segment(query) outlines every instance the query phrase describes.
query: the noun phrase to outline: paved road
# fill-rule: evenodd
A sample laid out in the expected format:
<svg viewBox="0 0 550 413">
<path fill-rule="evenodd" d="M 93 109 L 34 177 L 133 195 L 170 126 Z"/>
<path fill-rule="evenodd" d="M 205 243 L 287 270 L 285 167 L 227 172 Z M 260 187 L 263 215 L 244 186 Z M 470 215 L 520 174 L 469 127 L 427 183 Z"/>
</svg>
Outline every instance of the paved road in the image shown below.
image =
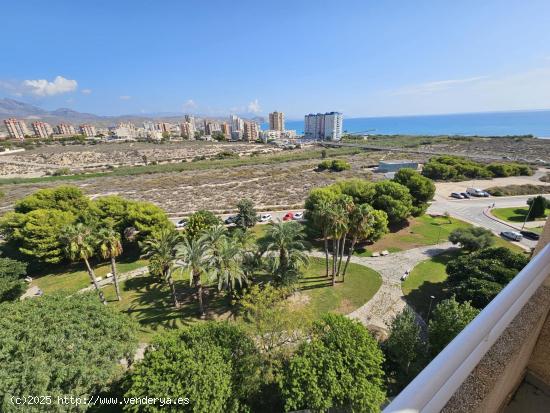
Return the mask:
<svg viewBox="0 0 550 413">
<path fill-rule="evenodd" d="M 533 196 L 515 196 L 513 197 L 502 197 L 476 198 L 460 200 L 449 198 L 438 197 L 428 209 L 428 213 L 437 213 L 441 214 L 447 211 L 452 216 L 478 226 L 486 228 L 498 234 L 502 231 L 515 230 L 510 226 L 492 219 L 483 213 L 485 209 L 494 203 L 496 208 L 500 208 L 521 206 L 525 206 L 528 198 Z M 536 245 L 537 241 L 528 240 L 524 238 L 518 245 L 528 248 L 532 248 Z M 518 229 L 522 226 L 520 225 L 514 226 Z"/>
</svg>

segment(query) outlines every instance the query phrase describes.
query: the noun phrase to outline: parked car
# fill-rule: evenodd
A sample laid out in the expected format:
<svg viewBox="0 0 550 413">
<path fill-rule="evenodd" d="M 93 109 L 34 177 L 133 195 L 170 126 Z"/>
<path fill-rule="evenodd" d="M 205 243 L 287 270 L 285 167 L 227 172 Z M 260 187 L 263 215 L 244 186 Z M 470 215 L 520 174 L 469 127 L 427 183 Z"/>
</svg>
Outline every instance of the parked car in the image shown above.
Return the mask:
<svg viewBox="0 0 550 413">
<path fill-rule="evenodd" d="M 452 192 L 450 196 L 450 197 L 458 199 L 462 199 L 464 198 L 461 194 L 461 193 L 456 192 Z"/>
<path fill-rule="evenodd" d="M 272 217 L 272 215 L 268 213 L 264 213 L 259 216 L 259 222 L 266 222 L 271 221 Z"/>
<path fill-rule="evenodd" d="M 289 221 L 294 219 L 294 214 L 291 212 L 287 212 L 283 217 L 283 221 Z"/>
<path fill-rule="evenodd" d="M 233 224 L 237 221 L 238 217 L 238 215 L 232 215 L 234 216 L 229 216 L 229 217 L 225 219 L 224 223 L 227 225 Z"/>
<path fill-rule="evenodd" d="M 527 231 L 523 230 L 525 231 L 520 231 L 520 234 L 524 237 L 531 240 L 539 240 L 540 236 L 536 233 L 531 231 Z"/>
<path fill-rule="evenodd" d="M 179 229 L 184 228 L 187 224 L 188 223 L 187 219 L 182 219 L 178 221 L 175 226 Z"/>
<path fill-rule="evenodd" d="M 469 194 L 465 192 L 461 192 L 460 195 L 462 195 L 462 197 L 466 199 L 470 199 L 470 195 Z"/>
<path fill-rule="evenodd" d="M 521 233 L 512 231 L 503 231 L 499 234 L 502 236 L 508 239 L 515 241 L 520 241 L 523 239 L 523 235 Z"/>
<path fill-rule="evenodd" d="M 300 211 L 301 212 L 295 212 L 293 215 L 293 219 L 296 220 L 302 220 L 304 217 L 304 213 Z"/>
<path fill-rule="evenodd" d="M 479 197 L 489 197 L 489 194 L 485 191 L 482 190 L 478 188 L 467 188 L 466 193 L 472 196 Z"/>
</svg>

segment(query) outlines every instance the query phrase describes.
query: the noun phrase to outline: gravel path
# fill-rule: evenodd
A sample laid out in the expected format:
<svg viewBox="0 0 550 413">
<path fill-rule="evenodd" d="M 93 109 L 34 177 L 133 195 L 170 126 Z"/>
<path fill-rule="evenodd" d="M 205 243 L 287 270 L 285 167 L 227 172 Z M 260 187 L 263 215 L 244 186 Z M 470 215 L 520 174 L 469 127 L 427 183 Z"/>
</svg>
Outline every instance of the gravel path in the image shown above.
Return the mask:
<svg viewBox="0 0 550 413">
<path fill-rule="evenodd" d="M 366 326 L 382 331 L 387 332 L 388 326 L 396 315 L 401 312 L 406 305 L 401 288 L 401 277 L 406 271 L 410 270 L 420 262 L 440 254 L 453 247 L 452 243 L 446 242 L 440 244 L 421 247 L 395 253 L 382 257 L 362 257 L 352 256 L 351 262 L 368 267 L 378 272 L 382 278 L 382 284 L 380 288 L 371 300 L 348 315 L 351 318 L 357 319 Z M 311 256 L 324 258 L 324 252 L 311 252 Z"/>
</svg>

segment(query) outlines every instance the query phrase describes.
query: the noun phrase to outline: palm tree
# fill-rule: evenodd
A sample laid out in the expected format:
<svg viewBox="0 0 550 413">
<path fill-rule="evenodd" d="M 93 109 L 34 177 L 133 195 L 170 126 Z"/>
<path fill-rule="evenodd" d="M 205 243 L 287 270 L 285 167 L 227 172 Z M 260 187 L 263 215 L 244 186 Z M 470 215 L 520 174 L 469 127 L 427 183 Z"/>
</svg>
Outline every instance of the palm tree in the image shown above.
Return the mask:
<svg viewBox="0 0 550 413">
<path fill-rule="evenodd" d="M 176 308 L 180 307 L 172 275 L 172 271 L 175 263 L 175 250 L 180 240 L 180 234 L 176 231 L 164 227 L 159 233 L 146 239 L 140 243 L 140 247 L 143 253 L 141 257 L 149 259 L 149 268 L 151 273 L 156 273 L 163 277 L 169 285 L 173 301 Z"/>
<path fill-rule="evenodd" d="M 219 248 L 220 243 L 225 239 L 227 235 L 227 231 L 226 227 L 220 224 L 221 225 L 216 225 L 212 227 L 207 228 L 203 231 L 201 236 L 204 240 L 210 247 L 212 255 L 213 261 L 215 263 L 217 259 L 217 252 Z"/>
<path fill-rule="evenodd" d="M 372 230 L 372 220 L 371 207 L 366 204 L 360 204 L 354 208 L 350 215 L 349 234 L 351 241 L 345 265 L 342 274 L 342 281 L 345 281 L 345 275 L 352 255 L 353 255 L 356 243 L 360 240 L 368 238 Z"/>
<path fill-rule="evenodd" d="M 290 282 L 299 275 L 299 266 L 308 264 L 308 258 L 304 251 L 307 248 L 304 240 L 305 236 L 301 225 L 294 221 L 284 222 L 270 223 L 266 234 L 260 241 L 263 251 L 270 252 L 270 271 L 284 283 Z"/>
<path fill-rule="evenodd" d="M 122 254 L 123 250 L 120 234 L 111 227 L 107 227 L 101 229 L 98 233 L 99 252 L 104 259 L 110 259 L 111 266 L 111 270 L 117 298 L 120 302 L 121 298 L 116 267 L 116 258 Z"/>
<path fill-rule="evenodd" d="M 236 281 L 242 288 L 243 282 L 247 281 L 243 266 L 242 265 L 242 251 L 238 243 L 232 238 L 224 237 L 216 246 L 211 248 L 216 248 L 215 252 L 216 256 L 212 266 L 212 273 L 218 282 L 218 289 L 221 290 L 224 286 L 228 291 L 232 291 L 235 287 Z"/>
<path fill-rule="evenodd" d="M 329 231 L 332 238 L 333 244 L 332 279 L 332 284 L 335 285 L 337 273 L 337 264 L 340 251 L 340 244 L 342 238 L 348 229 L 348 218 L 347 213 L 341 205 L 337 204 L 331 212 L 329 216 Z"/>
<path fill-rule="evenodd" d="M 89 262 L 89 260 L 94 254 L 97 242 L 93 234 L 94 232 L 92 228 L 81 223 L 65 227 L 61 235 L 60 239 L 64 247 L 65 252 L 68 258 L 73 261 L 82 260 L 85 264 L 90 278 L 103 304 L 107 304 L 103 293 L 99 286 L 93 270 Z"/>
<path fill-rule="evenodd" d="M 195 286 L 197 291 L 197 297 L 199 304 L 199 311 L 202 318 L 205 314 L 203 302 L 203 294 L 201 276 L 207 273 L 211 263 L 212 257 L 209 251 L 210 247 L 205 237 L 195 238 L 191 238 L 186 237 L 176 248 L 176 265 L 183 269 L 188 269 L 190 273 L 190 282 L 191 286 Z"/>
<path fill-rule="evenodd" d="M 233 241 L 239 246 L 241 257 L 241 264 L 245 280 L 247 281 L 252 278 L 253 274 L 261 267 L 261 252 L 256 241 L 255 237 L 249 229 L 237 229 L 233 231 L 232 236 Z"/>
<path fill-rule="evenodd" d="M 313 212 L 312 216 L 315 223 L 320 229 L 322 234 L 324 244 L 326 273 L 325 275 L 328 279 L 329 275 L 329 250 L 328 243 L 329 233 L 330 217 L 333 211 L 333 206 L 330 202 L 326 201 L 321 201 L 317 206 Z"/>
<path fill-rule="evenodd" d="M 355 207 L 352 197 L 347 195 L 343 195 L 339 198 L 338 203 L 342 209 L 344 214 L 343 216 L 345 223 L 344 222 L 345 227 L 341 240 L 338 241 L 339 245 L 339 251 L 337 252 L 339 256 L 337 269 L 336 276 L 339 276 L 341 268 L 346 240 L 350 225 L 350 216 L 353 211 Z"/>
</svg>

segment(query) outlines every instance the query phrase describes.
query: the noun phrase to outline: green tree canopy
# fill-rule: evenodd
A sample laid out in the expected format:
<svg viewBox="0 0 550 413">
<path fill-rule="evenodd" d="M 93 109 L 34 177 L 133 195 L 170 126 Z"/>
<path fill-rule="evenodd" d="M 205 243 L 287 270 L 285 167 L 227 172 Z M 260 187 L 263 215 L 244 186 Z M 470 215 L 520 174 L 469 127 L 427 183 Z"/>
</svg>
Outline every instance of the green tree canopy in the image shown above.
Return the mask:
<svg viewBox="0 0 550 413">
<path fill-rule="evenodd" d="M 143 360 L 137 364 L 129 376 L 126 385 L 126 397 L 144 397 L 154 395 L 158 397 L 173 397 L 178 394 L 189 398 L 190 402 L 189 406 L 180 406 L 180 410 L 196 412 L 234 412 L 247 411 L 248 397 L 256 392 L 258 375 L 257 352 L 251 339 L 235 325 L 222 323 L 207 323 L 203 325 L 196 325 L 157 337 L 147 351 Z M 136 406 L 127 405 L 124 410 L 138 412 L 161 412 L 167 410 L 158 405 Z"/>
<path fill-rule="evenodd" d="M 529 206 L 530 206 L 527 219 L 532 220 L 546 216 L 547 201 L 545 197 L 540 195 L 527 201 Z"/>
<path fill-rule="evenodd" d="M 286 411 L 292 410 L 311 409 L 324 412 L 330 408 L 340 409 L 344 411 L 378 412 L 385 399 L 384 374 L 381 366 L 384 358 L 376 341 L 362 325 L 343 316 L 329 313 L 314 325 L 311 335 L 311 340 L 302 344 L 293 356 L 285 369 L 281 382 L 282 394 Z"/>
<path fill-rule="evenodd" d="M 403 185 L 408 188 L 413 200 L 413 215 L 418 216 L 422 215 L 426 210 L 428 206 L 428 202 L 432 200 L 435 193 L 435 185 L 431 179 L 423 176 L 418 172 L 410 168 L 401 168 L 395 175 L 393 181 Z"/>
<path fill-rule="evenodd" d="M 426 354 L 426 346 L 421 337 L 421 330 L 416 321 L 416 314 L 409 308 L 407 307 L 394 318 L 390 327 L 389 337 L 384 344 L 384 348 L 388 365 L 388 369 L 392 374 L 398 386 L 398 390 L 404 388 L 416 375 L 423 366 L 424 359 Z"/>
<path fill-rule="evenodd" d="M 8 258 L 0 258 L 0 302 L 7 301 L 13 301 L 19 298 L 25 291 L 27 286 L 23 278 L 26 275 L 27 263 Z"/>
<path fill-rule="evenodd" d="M 103 389 L 121 373 L 120 359 L 131 357 L 135 350 L 137 342 L 135 333 L 137 329 L 134 321 L 125 315 L 100 303 L 95 296 L 88 294 L 78 294 L 73 296 L 53 295 L 11 303 L 0 303 L 0 342 L 2 346 L 0 359 L 0 411 L 43 412 L 45 406 L 37 405 L 14 406 L 9 402 L 10 396 L 51 395 L 56 402 L 57 396 L 70 395 L 84 398 Z"/>
<path fill-rule="evenodd" d="M 236 225 L 242 228 L 248 228 L 252 227 L 256 224 L 257 218 L 256 213 L 253 202 L 249 199 L 242 199 L 237 203 L 238 213 L 236 223 Z"/>
<path fill-rule="evenodd" d="M 458 257 L 448 262 L 446 269 L 448 276 L 449 293 L 454 294 L 459 301 L 471 301 L 472 305 L 480 309 L 486 306 L 517 273 L 528 263 L 528 259 L 524 254 L 511 251 L 507 248 L 501 247 L 481 250 L 467 255 Z"/>
<path fill-rule="evenodd" d="M 401 223 L 409 217 L 413 210 L 412 197 L 407 187 L 396 182 L 388 181 L 382 181 L 376 183 L 374 188 L 375 190 L 371 204 L 373 208 L 385 211 L 387 214 L 390 225 Z"/>
<path fill-rule="evenodd" d="M 429 322 L 429 339 L 430 351 L 434 357 L 457 335 L 463 330 L 465 326 L 475 318 L 479 312 L 479 310 L 471 306 L 469 302 L 459 303 L 453 298 L 443 301 L 438 304 L 433 311 L 432 316 Z"/>
<path fill-rule="evenodd" d="M 467 227 L 465 228 L 458 228 L 452 231 L 449 236 L 449 240 L 454 244 L 459 244 L 464 250 L 469 252 L 476 251 L 487 248 L 494 244 L 495 238 L 491 231 L 481 227 Z"/>
<path fill-rule="evenodd" d="M 220 219 L 214 214 L 210 211 L 204 210 L 199 210 L 192 214 L 189 218 L 186 225 L 185 230 L 185 234 L 187 237 L 194 238 L 202 235 L 206 229 L 212 228 L 222 223 Z"/>
<path fill-rule="evenodd" d="M 40 209 L 54 209 L 69 212 L 76 216 L 82 214 L 82 212 L 90 209 L 90 201 L 86 195 L 78 188 L 74 186 L 61 186 L 54 188 L 42 189 L 17 201 L 14 208 L 15 212 L 22 213 L 26 213 Z"/>
<path fill-rule="evenodd" d="M 70 212 L 53 209 L 38 209 L 25 214 L 23 220 L 24 224 L 18 231 L 14 232 L 14 238 L 18 243 L 20 252 L 37 261 L 54 264 L 61 262 L 64 258 L 63 248 L 60 239 L 63 228 L 75 222 L 75 216 Z"/>
</svg>

